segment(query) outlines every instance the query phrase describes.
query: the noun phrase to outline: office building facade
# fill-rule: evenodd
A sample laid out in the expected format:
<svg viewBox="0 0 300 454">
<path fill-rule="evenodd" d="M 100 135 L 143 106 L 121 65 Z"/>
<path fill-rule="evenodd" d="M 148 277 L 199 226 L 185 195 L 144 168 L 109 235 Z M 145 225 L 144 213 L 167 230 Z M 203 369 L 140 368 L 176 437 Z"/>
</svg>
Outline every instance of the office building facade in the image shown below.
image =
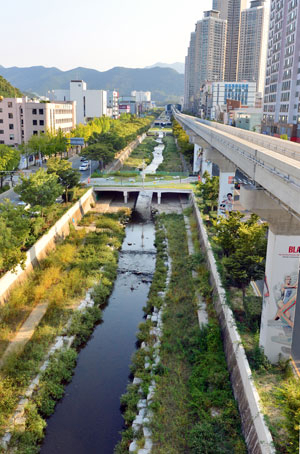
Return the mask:
<svg viewBox="0 0 300 454">
<path fill-rule="evenodd" d="M 15 146 L 28 141 L 32 135 L 37 135 L 49 131 L 55 134 L 60 128 L 63 133 L 71 131 L 76 125 L 76 102 L 57 102 L 53 103 L 45 102 L 46 103 L 29 100 L 26 96 L 23 98 L 3 98 L 0 102 L 0 144 Z"/>
<path fill-rule="evenodd" d="M 87 90 L 87 84 L 82 80 L 71 80 L 69 90 L 60 90 L 62 89 L 52 90 L 48 93 L 51 101 L 76 101 L 76 115 L 77 123 L 85 123 L 89 120 L 96 117 L 100 117 L 107 114 L 107 91 L 103 90 Z"/>
</svg>

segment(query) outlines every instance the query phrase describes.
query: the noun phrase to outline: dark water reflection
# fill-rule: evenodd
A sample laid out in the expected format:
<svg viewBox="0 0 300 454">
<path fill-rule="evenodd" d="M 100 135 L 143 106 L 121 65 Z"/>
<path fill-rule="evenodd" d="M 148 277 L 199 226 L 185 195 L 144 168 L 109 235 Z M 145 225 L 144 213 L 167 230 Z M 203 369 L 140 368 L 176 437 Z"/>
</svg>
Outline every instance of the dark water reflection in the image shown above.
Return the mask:
<svg viewBox="0 0 300 454">
<path fill-rule="evenodd" d="M 120 397 L 125 391 L 128 380 L 130 359 L 135 347 L 137 328 L 143 317 L 142 307 L 145 305 L 155 264 L 154 227 L 152 222 L 140 223 L 136 218 L 126 226 L 126 234 L 119 260 L 119 271 L 109 303 L 103 314 L 103 323 L 97 326 L 91 338 L 85 347 L 80 353 L 72 382 L 66 388 L 66 393 L 64 397 L 57 405 L 55 413 L 49 419 L 44 442 L 41 450 L 41 454 L 111 454 L 120 437 L 123 421 L 120 411 Z"/>
</svg>

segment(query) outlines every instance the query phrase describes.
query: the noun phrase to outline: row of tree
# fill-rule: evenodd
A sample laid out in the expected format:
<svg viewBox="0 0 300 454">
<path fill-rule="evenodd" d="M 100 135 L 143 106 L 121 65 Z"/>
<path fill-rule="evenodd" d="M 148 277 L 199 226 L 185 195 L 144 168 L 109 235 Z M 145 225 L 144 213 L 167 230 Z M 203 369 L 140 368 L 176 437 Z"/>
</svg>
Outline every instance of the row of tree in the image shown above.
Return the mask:
<svg viewBox="0 0 300 454">
<path fill-rule="evenodd" d="M 199 198 L 199 205 L 203 214 L 207 215 L 211 225 L 212 238 L 221 262 L 223 271 L 223 277 L 227 286 L 233 286 L 242 290 L 244 299 L 246 290 L 252 280 L 263 279 L 265 271 L 265 262 L 267 242 L 267 224 L 261 222 L 258 216 L 253 213 L 247 220 L 241 212 L 236 211 L 228 213 L 226 217 L 216 215 L 218 203 L 219 183 L 219 177 L 211 177 L 206 171 L 203 175 L 205 182 L 198 182 L 196 193 Z"/>
<path fill-rule="evenodd" d="M 176 120 L 173 120 L 173 133 L 177 140 L 177 143 L 180 149 L 180 150 L 189 162 L 192 163 L 193 158 L 194 146 L 194 145 L 189 143 L 189 137 L 184 130 Z"/>
<path fill-rule="evenodd" d="M 10 270 L 14 270 L 18 264 L 23 265 L 26 257 L 26 251 L 38 238 L 43 233 L 44 229 L 47 225 L 46 212 L 47 208 L 51 211 L 56 199 L 62 195 L 66 201 L 70 199 L 70 192 L 80 182 L 80 172 L 71 168 L 71 163 L 63 159 L 53 157 L 48 160 L 48 166 L 47 170 L 43 168 L 27 177 L 21 175 L 21 182 L 15 189 L 23 202 L 27 204 L 26 207 L 13 204 L 8 200 L 0 204 L 0 275 Z"/>
<path fill-rule="evenodd" d="M 91 133 L 87 140 L 88 146 L 82 151 L 82 155 L 88 159 L 91 160 L 99 161 L 99 166 L 101 170 L 109 163 L 113 161 L 116 154 L 118 152 L 124 148 L 139 135 L 142 134 L 148 130 L 155 117 L 153 116 L 148 116 L 143 118 L 139 118 L 134 115 L 128 114 L 122 114 L 119 120 L 111 120 L 107 122 L 99 124 L 98 119 L 95 119 L 84 127 Z"/>
</svg>

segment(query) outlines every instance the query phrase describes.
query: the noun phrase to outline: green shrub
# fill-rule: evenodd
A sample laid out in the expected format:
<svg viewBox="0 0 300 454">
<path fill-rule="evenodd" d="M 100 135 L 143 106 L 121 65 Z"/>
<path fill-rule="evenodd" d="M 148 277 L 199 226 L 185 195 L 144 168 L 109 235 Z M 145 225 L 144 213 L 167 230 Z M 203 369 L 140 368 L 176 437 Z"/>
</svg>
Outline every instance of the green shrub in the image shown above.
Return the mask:
<svg viewBox="0 0 300 454">
<path fill-rule="evenodd" d="M 71 325 L 69 329 L 69 335 L 76 335 L 75 339 L 73 343 L 74 348 L 80 347 L 87 341 L 91 334 L 94 328 L 95 323 L 101 320 L 102 316 L 101 310 L 97 307 L 86 308 L 86 311 L 83 313 L 75 313 L 72 319 Z"/>
<path fill-rule="evenodd" d="M 246 322 L 249 328 L 250 329 L 254 332 L 256 332 L 260 327 L 260 322 L 262 306 L 262 298 L 257 296 L 252 295 L 250 296 L 245 296 L 243 304 L 244 304 L 245 313 L 246 317 Z"/>
</svg>

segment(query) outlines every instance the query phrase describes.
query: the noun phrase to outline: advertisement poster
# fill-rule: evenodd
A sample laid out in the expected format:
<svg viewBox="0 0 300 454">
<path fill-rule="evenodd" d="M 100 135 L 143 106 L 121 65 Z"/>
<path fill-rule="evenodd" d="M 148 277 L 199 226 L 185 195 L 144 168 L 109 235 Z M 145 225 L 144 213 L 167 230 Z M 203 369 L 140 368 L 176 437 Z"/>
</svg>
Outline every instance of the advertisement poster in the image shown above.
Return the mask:
<svg viewBox="0 0 300 454">
<path fill-rule="evenodd" d="M 218 215 L 225 217 L 227 213 L 231 212 L 233 210 L 234 198 L 234 186 L 235 172 L 220 172 L 219 179 L 219 196 L 218 211 Z"/>
<path fill-rule="evenodd" d="M 200 145 L 195 144 L 194 147 L 194 154 L 193 169 L 193 173 L 197 173 L 199 172 L 201 167 L 202 151 L 202 147 L 198 146 Z"/>
<path fill-rule="evenodd" d="M 298 371 L 300 375 L 300 292 L 297 292 L 297 295 L 295 311 L 294 325 L 292 341 L 292 356 L 294 363 L 298 370 Z M 300 271 L 300 267 L 299 269 L 298 277 L 298 281 L 299 283 Z"/>
<path fill-rule="evenodd" d="M 275 363 L 282 357 L 288 357 L 291 353 L 292 338 L 295 319 L 295 313 L 297 296 L 300 252 L 300 236 L 276 235 L 269 230 L 263 301 L 260 337 L 260 345 L 264 348 L 264 352 L 271 362 Z"/>
</svg>

